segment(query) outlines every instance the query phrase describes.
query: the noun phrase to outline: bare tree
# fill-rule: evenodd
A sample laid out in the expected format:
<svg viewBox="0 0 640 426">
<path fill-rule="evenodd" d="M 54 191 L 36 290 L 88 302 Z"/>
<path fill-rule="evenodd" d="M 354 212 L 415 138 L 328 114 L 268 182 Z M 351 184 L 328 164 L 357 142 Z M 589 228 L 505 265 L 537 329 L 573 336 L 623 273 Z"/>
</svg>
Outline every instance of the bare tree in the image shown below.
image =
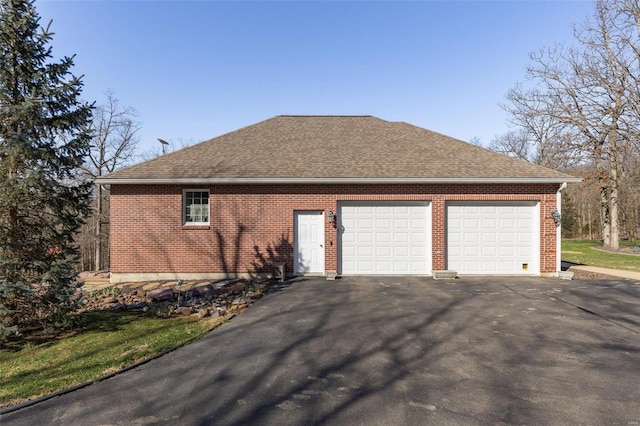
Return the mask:
<svg viewBox="0 0 640 426">
<path fill-rule="evenodd" d="M 131 107 L 122 106 L 112 91 L 107 91 L 105 103 L 96 107 L 91 128 L 93 136 L 89 156 L 84 168 L 87 177 L 92 180 L 130 164 L 135 160 L 135 154 L 138 141 L 137 134 L 141 127 L 137 119 L 137 112 Z M 94 252 L 94 266 L 96 270 L 102 269 L 105 259 L 103 249 L 108 238 L 103 225 L 108 224 L 108 191 L 103 185 L 97 185 L 95 199 L 95 213 L 93 218 Z"/>
<path fill-rule="evenodd" d="M 507 93 L 507 102 L 500 106 L 510 114 L 510 124 L 517 129 L 496 137 L 490 143 L 490 149 L 537 164 L 558 169 L 565 169 L 579 162 L 581 158 L 580 153 L 573 144 L 569 143 L 573 136 L 568 128 L 556 118 L 560 107 L 556 104 L 537 88 L 526 90 L 519 84 Z"/>
<path fill-rule="evenodd" d="M 580 161 L 591 163 L 595 169 L 593 175 L 586 177 L 595 179 L 599 184 L 601 233 L 605 245 L 614 249 L 619 247 L 621 156 L 628 152 L 637 138 L 638 126 L 638 85 L 640 69 L 638 14 L 629 13 L 630 8 L 637 12 L 639 2 L 630 0 L 623 3 L 615 0 L 599 0 L 595 5 L 595 13 L 583 25 L 574 28 L 575 47 L 556 46 L 532 53 L 527 75 L 532 89 L 524 91 L 520 85 L 509 92 L 507 110 L 520 130 L 510 139 L 506 137 L 493 143 L 494 148 L 513 149 L 517 154 L 544 165 L 564 168 Z M 533 153 L 522 148 L 534 145 Z"/>
<path fill-rule="evenodd" d="M 483 147 L 483 144 L 481 138 L 478 136 L 474 136 L 470 138 L 468 142 L 469 143 L 476 146 Z"/>
</svg>

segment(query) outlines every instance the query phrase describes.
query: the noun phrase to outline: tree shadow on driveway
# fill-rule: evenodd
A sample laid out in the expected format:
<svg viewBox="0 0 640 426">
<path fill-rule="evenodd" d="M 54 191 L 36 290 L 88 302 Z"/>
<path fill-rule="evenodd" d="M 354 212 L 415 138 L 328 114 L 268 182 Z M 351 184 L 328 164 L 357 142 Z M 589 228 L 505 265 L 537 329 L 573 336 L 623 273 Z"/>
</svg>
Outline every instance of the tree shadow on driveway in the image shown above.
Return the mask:
<svg viewBox="0 0 640 426">
<path fill-rule="evenodd" d="M 197 342 L 128 373 L 0 419 L 7 424 L 164 424 L 178 422 L 185 425 L 296 424 L 535 424 L 624 424 L 639 420 L 640 345 L 637 333 L 599 316 L 592 315 L 568 303 L 568 297 L 592 295 L 592 303 L 611 292 L 605 286 L 589 293 L 589 283 L 531 278 L 461 279 L 446 283 L 418 277 L 351 277 L 336 281 L 307 277 L 267 296 L 232 321 Z M 634 305 L 625 302 L 622 294 L 634 287 L 620 287 L 620 299 L 614 309 L 630 312 Z"/>
</svg>

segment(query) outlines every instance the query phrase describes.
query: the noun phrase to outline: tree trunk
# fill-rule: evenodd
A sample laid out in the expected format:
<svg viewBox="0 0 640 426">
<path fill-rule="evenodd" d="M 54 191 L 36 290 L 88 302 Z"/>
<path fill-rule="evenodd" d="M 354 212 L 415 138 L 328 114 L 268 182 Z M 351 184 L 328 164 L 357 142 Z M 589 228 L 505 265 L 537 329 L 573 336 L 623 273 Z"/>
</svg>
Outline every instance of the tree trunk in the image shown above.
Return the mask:
<svg viewBox="0 0 640 426">
<path fill-rule="evenodd" d="M 609 156 L 610 164 L 609 182 L 611 187 L 609 196 L 610 206 L 610 234 L 609 247 L 615 250 L 619 249 L 619 193 L 618 170 L 618 155 L 617 138 L 618 136 L 617 127 L 615 124 L 610 128 L 608 138 L 609 138 L 610 152 Z M 614 117 L 617 123 L 618 118 Z"/>
<path fill-rule="evenodd" d="M 591 228 L 591 221 L 593 220 L 591 217 L 591 206 L 589 206 L 589 210 L 587 210 L 587 213 L 589 213 L 589 240 L 593 240 L 593 231 Z"/>
<path fill-rule="evenodd" d="M 610 226 L 610 213 L 609 208 L 610 208 L 608 192 L 607 188 L 604 184 L 600 188 L 600 203 L 601 225 L 601 237 L 603 241 L 603 245 L 606 247 L 610 247 L 610 239 L 611 235 Z"/>
</svg>

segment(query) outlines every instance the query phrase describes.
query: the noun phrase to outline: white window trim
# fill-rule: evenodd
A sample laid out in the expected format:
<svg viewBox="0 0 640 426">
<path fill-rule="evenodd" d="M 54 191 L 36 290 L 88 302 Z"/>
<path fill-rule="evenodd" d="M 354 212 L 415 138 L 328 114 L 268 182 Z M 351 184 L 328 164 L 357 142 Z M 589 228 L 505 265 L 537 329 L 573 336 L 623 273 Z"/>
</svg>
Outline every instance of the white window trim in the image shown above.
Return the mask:
<svg viewBox="0 0 640 426">
<path fill-rule="evenodd" d="M 183 189 L 182 200 L 182 218 L 183 226 L 209 226 L 211 218 L 211 203 L 210 190 L 203 188 L 187 188 Z M 208 195 L 208 208 L 209 212 L 208 217 L 209 220 L 206 222 L 187 222 L 186 201 L 187 203 L 186 196 L 188 192 L 206 192 Z"/>
</svg>

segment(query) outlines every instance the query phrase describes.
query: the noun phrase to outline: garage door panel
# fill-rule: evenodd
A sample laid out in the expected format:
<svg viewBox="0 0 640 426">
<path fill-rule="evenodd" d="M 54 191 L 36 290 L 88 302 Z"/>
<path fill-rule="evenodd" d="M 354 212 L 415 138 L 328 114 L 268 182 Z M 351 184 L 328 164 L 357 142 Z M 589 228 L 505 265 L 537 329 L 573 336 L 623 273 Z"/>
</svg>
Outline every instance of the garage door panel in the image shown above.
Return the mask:
<svg viewBox="0 0 640 426">
<path fill-rule="evenodd" d="M 359 266 L 354 262 L 350 262 L 346 261 L 348 262 L 343 262 L 343 268 L 344 268 L 348 270 L 352 270 L 357 268 Z"/>
<path fill-rule="evenodd" d="M 449 217 L 448 220 L 449 225 L 454 229 L 459 229 L 461 228 L 461 224 L 462 222 L 460 218 L 456 217 Z M 451 214 L 451 212 L 448 213 Z"/>
<path fill-rule="evenodd" d="M 397 246 L 393 247 L 393 254 L 394 258 L 404 257 L 408 257 L 410 253 L 409 252 L 409 247 L 405 246 Z"/>
<path fill-rule="evenodd" d="M 396 243 L 408 243 L 410 239 L 409 235 L 404 229 L 393 234 L 393 242 Z"/>
<path fill-rule="evenodd" d="M 470 258 L 479 256 L 479 247 L 477 246 L 466 246 L 462 248 L 463 255 Z"/>
<path fill-rule="evenodd" d="M 453 232 L 449 232 L 447 236 L 448 241 L 453 243 L 458 243 L 462 241 L 462 235 L 461 233 Z M 456 244 L 455 247 L 459 246 Z"/>
<path fill-rule="evenodd" d="M 449 250 L 449 254 L 450 256 L 459 257 L 462 255 L 462 247 L 458 246 L 452 246 Z"/>
<path fill-rule="evenodd" d="M 378 232 L 375 234 L 376 242 L 383 243 L 389 243 L 394 240 L 391 232 Z"/>
<path fill-rule="evenodd" d="M 480 241 L 480 235 L 476 232 L 473 231 L 462 234 L 463 240 L 466 243 L 476 243 Z"/>
<path fill-rule="evenodd" d="M 373 247 L 369 246 L 362 246 L 362 245 L 357 248 L 357 254 L 359 258 L 373 257 Z"/>
<path fill-rule="evenodd" d="M 431 269 L 431 222 L 430 207 L 429 203 L 407 202 L 352 202 L 339 206 L 340 233 L 339 250 L 341 273 L 346 274 L 429 274 Z"/>
<path fill-rule="evenodd" d="M 518 247 L 517 249 L 517 253 L 521 258 L 525 258 L 529 253 L 529 251 L 527 247 Z"/>
<path fill-rule="evenodd" d="M 370 230 L 374 229 L 374 220 L 371 218 L 362 217 L 358 222 L 358 228 L 361 230 Z"/>
<path fill-rule="evenodd" d="M 354 246 L 348 245 L 350 246 L 345 245 L 343 251 L 344 255 L 348 258 L 355 258 L 356 256 L 356 247 Z"/>
<path fill-rule="evenodd" d="M 497 242 L 497 234 L 494 232 L 489 233 L 485 232 L 484 232 L 481 237 L 481 242 L 484 243 L 493 243 Z"/>
<path fill-rule="evenodd" d="M 381 219 L 377 218 L 375 221 L 375 225 L 377 230 L 388 230 L 392 229 L 392 223 L 391 219 Z"/>
<path fill-rule="evenodd" d="M 428 242 L 428 238 L 427 233 L 424 233 L 414 232 L 412 233 L 411 234 L 411 242 L 414 243 L 426 243 Z M 423 245 L 426 249 L 426 244 L 420 244 L 419 246 L 423 247 Z"/>
<path fill-rule="evenodd" d="M 411 252 L 410 254 L 412 258 L 419 257 L 425 257 L 425 258 L 430 255 L 429 254 L 426 247 L 414 246 L 411 247 Z"/>
<path fill-rule="evenodd" d="M 427 229 L 428 225 L 426 218 L 412 218 L 411 220 L 411 224 L 410 226 L 412 230 L 419 229 Z"/>
<path fill-rule="evenodd" d="M 373 213 L 373 207 L 363 206 L 361 207 L 363 208 L 357 209 L 358 214 L 360 217 L 364 217 L 367 215 L 372 215 Z M 355 207 L 354 210 L 355 211 L 356 211 Z"/>
<path fill-rule="evenodd" d="M 526 274 L 539 273 L 539 210 L 536 202 L 452 202 L 447 204 L 447 268 L 455 270 L 462 274 Z M 522 265 L 527 264 L 527 269 Z"/>
<path fill-rule="evenodd" d="M 377 246 L 375 249 L 375 253 L 378 258 L 381 257 L 388 257 L 392 256 L 392 247 L 388 246 Z"/>
<path fill-rule="evenodd" d="M 525 244 L 529 244 L 533 242 L 533 239 L 531 235 L 525 234 L 519 234 L 517 237 L 517 242 L 520 243 Z"/>
<path fill-rule="evenodd" d="M 531 230 L 532 230 L 533 227 L 532 220 L 522 219 L 517 221 L 517 227 L 520 231 Z"/>
<path fill-rule="evenodd" d="M 516 227 L 516 223 L 514 219 L 512 218 L 501 218 L 499 222 L 499 228 L 508 229 L 515 229 Z"/>
<path fill-rule="evenodd" d="M 482 254 L 483 258 L 484 257 L 488 256 L 493 257 L 497 256 L 497 248 L 494 246 L 483 246 L 481 250 Z"/>
<path fill-rule="evenodd" d="M 513 233 L 509 233 L 503 232 L 498 234 L 498 241 L 501 243 L 513 243 L 516 241 L 516 237 Z"/>
<path fill-rule="evenodd" d="M 411 271 L 426 270 L 430 267 L 429 266 L 427 262 L 422 261 L 413 261 L 415 262 L 411 262 Z"/>
<path fill-rule="evenodd" d="M 406 218 L 395 218 L 397 219 L 393 219 L 393 226 L 394 230 L 406 230 L 410 229 L 410 221 Z"/>
<path fill-rule="evenodd" d="M 481 228 L 484 232 L 490 229 L 496 229 L 498 226 L 498 222 L 496 218 L 483 218 L 481 221 Z"/>
<path fill-rule="evenodd" d="M 367 231 L 363 231 L 358 233 L 357 236 L 357 241 L 360 243 L 369 243 L 374 241 L 374 237 L 373 233 L 368 230 Z"/>
<path fill-rule="evenodd" d="M 501 246 L 496 254 L 502 257 L 511 257 L 513 253 L 514 248 L 511 246 Z M 528 248 L 525 248 L 522 250 L 526 253 L 530 252 Z"/>
<path fill-rule="evenodd" d="M 391 270 L 392 266 L 392 262 L 390 261 L 377 261 L 375 264 L 376 267 L 380 270 Z"/>
<path fill-rule="evenodd" d="M 463 227 L 469 229 L 479 229 L 480 225 L 479 219 L 475 218 L 466 218 L 464 219 L 463 220 Z"/>
</svg>

